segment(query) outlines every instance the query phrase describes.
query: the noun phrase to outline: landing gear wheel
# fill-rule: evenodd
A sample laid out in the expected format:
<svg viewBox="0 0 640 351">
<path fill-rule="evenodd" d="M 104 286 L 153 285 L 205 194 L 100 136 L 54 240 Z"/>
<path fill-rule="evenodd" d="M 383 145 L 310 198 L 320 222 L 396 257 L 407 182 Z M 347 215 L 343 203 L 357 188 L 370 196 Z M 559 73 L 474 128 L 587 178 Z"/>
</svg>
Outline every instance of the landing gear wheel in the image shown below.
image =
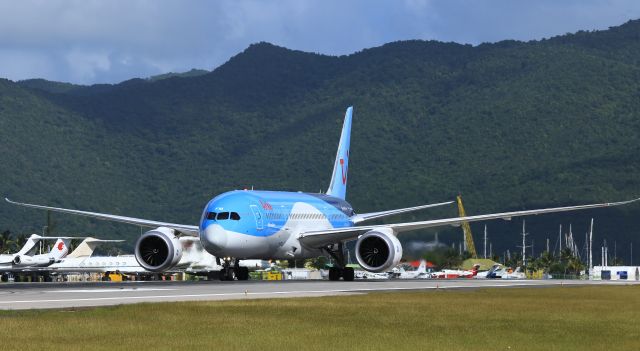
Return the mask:
<svg viewBox="0 0 640 351">
<path fill-rule="evenodd" d="M 230 268 L 224 268 L 220 270 L 220 274 L 219 276 L 221 281 L 224 281 L 228 280 L 232 281 L 236 279 L 236 274 L 234 269 Z"/>
<path fill-rule="evenodd" d="M 237 269 L 236 275 L 238 280 L 248 280 L 249 276 L 249 272 L 248 267 L 237 267 L 236 271 Z"/>
<path fill-rule="evenodd" d="M 354 281 L 355 276 L 354 269 L 351 267 L 347 267 L 343 269 L 342 274 L 344 281 Z"/>
<path fill-rule="evenodd" d="M 338 281 L 340 278 L 341 273 L 339 268 L 335 267 L 331 267 L 329 270 L 329 280 L 332 281 Z"/>
</svg>

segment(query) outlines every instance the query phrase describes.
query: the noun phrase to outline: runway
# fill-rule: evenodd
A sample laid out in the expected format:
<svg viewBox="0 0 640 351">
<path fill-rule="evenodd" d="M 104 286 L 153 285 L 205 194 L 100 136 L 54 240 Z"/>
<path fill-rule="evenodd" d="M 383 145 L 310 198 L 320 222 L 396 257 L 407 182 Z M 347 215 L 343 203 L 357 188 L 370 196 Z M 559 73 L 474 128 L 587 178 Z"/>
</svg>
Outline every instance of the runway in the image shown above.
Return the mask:
<svg viewBox="0 0 640 351">
<path fill-rule="evenodd" d="M 251 281 L 221 282 L 217 281 L 189 282 L 134 282 L 112 283 L 11 283 L 0 284 L 0 309 L 8 310 L 88 307 L 150 302 L 197 301 L 207 301 L 241 299 L 306 297 L 358 294 L 389 291 L 424 291 L 438 289 L 473 289 L 489 287 L 509 288 L 593 285 L 615 285 L 640 284 L 640 282 L 614 281 L 546 280 L 404 280 L 337 282 L 319 281 Z"/>
</svg>

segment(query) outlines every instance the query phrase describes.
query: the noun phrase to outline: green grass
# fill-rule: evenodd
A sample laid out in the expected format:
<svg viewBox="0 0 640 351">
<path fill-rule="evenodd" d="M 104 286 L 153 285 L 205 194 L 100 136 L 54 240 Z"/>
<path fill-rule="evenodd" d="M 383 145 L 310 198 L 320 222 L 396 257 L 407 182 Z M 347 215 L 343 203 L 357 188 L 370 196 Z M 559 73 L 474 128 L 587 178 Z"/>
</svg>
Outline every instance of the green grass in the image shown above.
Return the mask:
<svg viewBox="0 0 640 351">
<path fill-rule="evenodd" d="M 427 292 L 382 293 L 336 297 L 143 304 L 71 310 L 0 311 L 0 349 L 93 350 L 125 349 L 130 350 L 389 350 L 640 350 L 640 286 L 616 286 L 612 287 L 584 287 L 485 289 L 460 291 L 446 290 Z"/>
</svg>

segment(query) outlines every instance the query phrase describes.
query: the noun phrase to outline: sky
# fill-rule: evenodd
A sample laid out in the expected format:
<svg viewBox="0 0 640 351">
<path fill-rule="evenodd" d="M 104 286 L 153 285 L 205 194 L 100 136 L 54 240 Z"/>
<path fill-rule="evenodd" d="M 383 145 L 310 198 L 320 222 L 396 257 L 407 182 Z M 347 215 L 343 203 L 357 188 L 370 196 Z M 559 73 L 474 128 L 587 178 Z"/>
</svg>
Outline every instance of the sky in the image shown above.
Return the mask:
<svg viewBox="0 0 640 351">
<path fill-rule="evenodd" d="M 600 30 L 640 18 L 640 0 L 632 0 L 409 0 L 220 0 L 216 1 L 94 0 L 0 0 L 0 77 L 15 80 L 37 78 L 81 84 L 114 83 L 137 77 L 145 77 L 170 72 L 183 72 L 195 68 L 213 70 L 253 43 L 264 41 L 288 48 L 331 55 L 344 55 L 398 40 L 418 39 L 477 44 L 508 39 L 535 40 L 582 30 Z"/>
</svg>

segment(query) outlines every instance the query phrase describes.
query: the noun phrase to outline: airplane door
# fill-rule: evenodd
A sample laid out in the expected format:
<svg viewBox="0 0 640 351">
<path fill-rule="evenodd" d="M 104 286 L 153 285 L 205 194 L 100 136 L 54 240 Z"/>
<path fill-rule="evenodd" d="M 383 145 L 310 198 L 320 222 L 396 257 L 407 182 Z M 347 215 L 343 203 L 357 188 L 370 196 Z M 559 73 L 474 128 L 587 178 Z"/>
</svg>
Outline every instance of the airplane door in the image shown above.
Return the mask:
<svg viewBox="0 0 640 351">
<path fill-rule="evenodd" d="M 250 205 L 252 211 L 254 215 L 254 217 L 256 221 L 256 227 L 258 230 L 262 230 L 263 228 L 263 219 L 261 214 L 257 206 L 255 205 Z"/>
</svg>

